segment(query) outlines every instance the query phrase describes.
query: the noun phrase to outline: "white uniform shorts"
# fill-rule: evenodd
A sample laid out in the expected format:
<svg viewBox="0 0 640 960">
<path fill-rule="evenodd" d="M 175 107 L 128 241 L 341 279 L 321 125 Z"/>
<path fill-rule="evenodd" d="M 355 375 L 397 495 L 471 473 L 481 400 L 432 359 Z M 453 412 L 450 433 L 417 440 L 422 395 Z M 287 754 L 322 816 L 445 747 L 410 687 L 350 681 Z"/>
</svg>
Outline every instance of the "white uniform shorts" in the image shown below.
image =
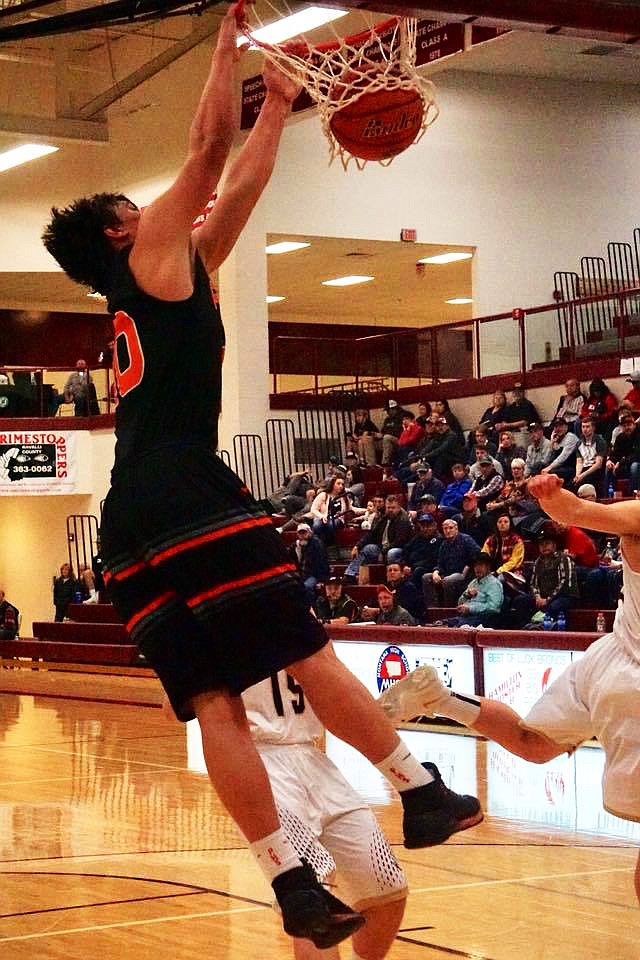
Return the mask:
<svg viewBox="0 0 640 960">
<path fill-rule="evenodd" d="M 407 891 L 406 879 L 372 811 L 348 783 L 334 764 L 311 744 L 283 745 L 258 743 L 258 748 L 268 773 L 282 826 L 297 852 L 312 865 L 320 879 L 325 880 L 337 868 L 340 895 L 355 908 L 360 909 L 404 898 Z"/>
<path fill-rule="evenodd" d="M 582 658 L 572 663 L 545 692 L 534 705 L 524 721 L 526 725 L 570 750 L 595 735 L 605 752 L 605 765 L 603 777 L 603 805 L 607 811 L 623 819 L 640 821 L 640 663 L 626 648 L 624 642 L 613 634 L 608 634 L 593 643 Z"/>
</svg>

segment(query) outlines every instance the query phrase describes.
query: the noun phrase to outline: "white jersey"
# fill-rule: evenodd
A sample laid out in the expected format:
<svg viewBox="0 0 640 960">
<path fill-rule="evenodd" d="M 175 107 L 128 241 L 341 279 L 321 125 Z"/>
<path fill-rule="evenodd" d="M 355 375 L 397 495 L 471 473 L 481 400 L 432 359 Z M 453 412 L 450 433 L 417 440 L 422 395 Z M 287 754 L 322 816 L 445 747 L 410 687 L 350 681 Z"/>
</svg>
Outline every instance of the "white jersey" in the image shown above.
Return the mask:
<svg viewBox="0 0 640 960">
<path fill-rule="evenodd" d="M 624 601 L 619 602 L 612 633 L 602 637 L 590 646 L 583 657 L 569 666 L 534 705 L 525 719 L 527 725 L 570 749 L 595 735 L 605 752 L 605 766 L 603 778 L 604 807 L 611 813 L 625 819 L 640 821 L 640 573 L 633 571 L 623 557 Z"/>
<path fill-rule="evenodd" d="M 323 728 L 304 695 L 302 688 L 283 670 L 244 691 L 242 695 L 253 738 L 259 746 L 263 743 L 282 744 L 307 744 L 312 743 L 323 734 Z"/>
</svg>

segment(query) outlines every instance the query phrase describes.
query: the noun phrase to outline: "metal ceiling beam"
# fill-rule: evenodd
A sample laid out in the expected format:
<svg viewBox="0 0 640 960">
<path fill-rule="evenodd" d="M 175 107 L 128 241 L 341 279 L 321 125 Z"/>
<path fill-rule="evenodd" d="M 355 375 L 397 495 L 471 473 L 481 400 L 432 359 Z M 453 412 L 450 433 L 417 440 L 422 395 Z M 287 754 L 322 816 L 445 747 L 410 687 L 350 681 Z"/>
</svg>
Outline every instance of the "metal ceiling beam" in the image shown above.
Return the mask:
<svg viewBox="0 0 640 960">
<path fill-rule="evenodd" d="M 441 20 L 454 19 L 479 19 L 490 22 L 498 21 L 511 24 L 515 27 L 519 24 L 537 24 L 545 27 L 573 30 L 588 36 L 608 34 L 633 38 L 640 37 L 640 2 L 636 0 L 407 0 L 376 0 L 375 9 L 385 13 L 406 14 Z M 352 3 L 347 0 L 349 6 L 366 7 L 370 5 L 366 0 Z M 345 0 L 324 0 L 330 6 L 342 6 Z"/>
<path fill-rule="evenodd" d="M 85 120 L 98 116 L 108 107 L 141 84 L 155 75 L 216 32 L 220 26 L 221 14 L 206 13 L 201 16 L 195 29 L 184 39 L 175 43 L 160 54 L 118 82 L 101 94 L 84 104 L 77 112 L 77 116 Z"/>
<path fill-rule="evenodd" d="M 0 132 L 15 134 L 32 138 L 51 139 L 73 142 L 84 142 L 107 143 L 109 139 L 107 123 L 91 121 L 80 119 L 68 119 L 64 118 L 50 119 L 39 116 L 32 116 L 4 113 L 0 113 Z"/>
</svg>

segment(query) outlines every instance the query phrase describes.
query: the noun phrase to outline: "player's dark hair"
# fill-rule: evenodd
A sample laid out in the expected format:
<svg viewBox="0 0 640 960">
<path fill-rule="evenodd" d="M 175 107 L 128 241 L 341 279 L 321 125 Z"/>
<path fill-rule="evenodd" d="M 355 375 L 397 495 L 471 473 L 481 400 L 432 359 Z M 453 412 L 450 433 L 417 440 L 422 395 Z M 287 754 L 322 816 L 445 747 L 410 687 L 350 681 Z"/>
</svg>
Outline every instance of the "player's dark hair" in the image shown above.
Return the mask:
<svg viewBox="0 0 640 960">
<path fill-rule="evenodd" d="M 110 269 L 114 256 L 114 250 L 104 233 L 104 227 L 116 227 L 119 223 L 115 207 L 120 201 L 129 202 L 125 195 L 113 193 L 102 193 L 74 201 L 65 209 L 51 208 L 51 218 L 42 235 L 42 240 L 46 248 L 71 279 L 90 288 L 96 292 L 106 294 Z"/>
</svg>

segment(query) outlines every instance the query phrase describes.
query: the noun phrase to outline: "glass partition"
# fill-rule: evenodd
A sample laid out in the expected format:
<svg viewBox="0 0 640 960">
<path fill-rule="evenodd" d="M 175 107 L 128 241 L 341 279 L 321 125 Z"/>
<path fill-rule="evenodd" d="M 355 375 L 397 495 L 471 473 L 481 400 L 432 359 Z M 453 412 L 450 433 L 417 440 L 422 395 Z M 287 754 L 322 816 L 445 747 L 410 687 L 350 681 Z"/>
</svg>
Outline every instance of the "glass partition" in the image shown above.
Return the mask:
<svg viewBox="0 0 640 960">
<path fill-rule="evenodd" d="M 95 416 L 113 411 L 116 401 L 114 380 L 109 367 L 83 368 L 45 368 L 21 366 L 0 367 L 0 417 L 21 418 Z"/>
</svg>

